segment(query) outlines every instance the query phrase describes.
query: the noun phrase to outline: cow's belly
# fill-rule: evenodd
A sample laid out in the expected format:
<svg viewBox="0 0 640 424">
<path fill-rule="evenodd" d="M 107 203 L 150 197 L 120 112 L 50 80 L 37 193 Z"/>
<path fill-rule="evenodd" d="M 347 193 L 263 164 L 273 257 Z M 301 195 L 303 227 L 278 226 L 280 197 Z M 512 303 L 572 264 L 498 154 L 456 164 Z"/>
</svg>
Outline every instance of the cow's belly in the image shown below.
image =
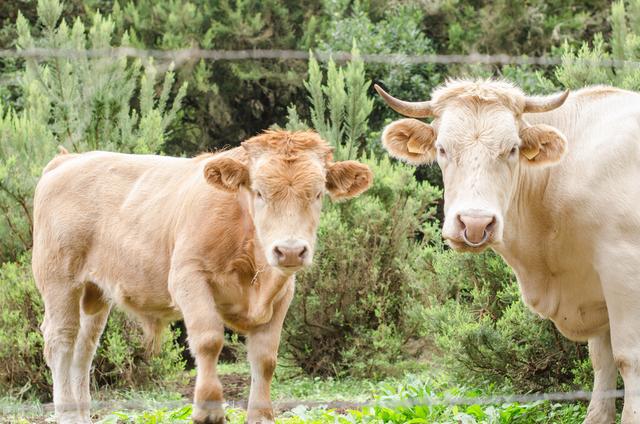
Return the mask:
<svg viewBox="0 0 640 424">
<path fill-rule="evenodd" d="M 560 332 L 569 339 L 576 341 L 585 341 L 589 338 L 599 333 L 608 326 L 608 315 L 606 303 L 601 289 L 600 282 L 595 272 L 574 272 L 561 275 L 536 276 L 534 272 L 522 277 L 518 276 L 518 280 L 525 304 L 533 311 L 541 316 L 552 320 Z"/>
<path fill-rule="evenodd" d="M 97 285 L 111 301 L 122 308 L 139 316 L 156 316 L 160 319 L 164 317 L 175 316 L 177 311 L 170 295 L 167 284 L 169 261 L 158 254 L 153 255 L 133 247 L 129 249 L 107 249 L 97 248 L 89 254 L 84 269 L 84 279 Z"/>
</svg>

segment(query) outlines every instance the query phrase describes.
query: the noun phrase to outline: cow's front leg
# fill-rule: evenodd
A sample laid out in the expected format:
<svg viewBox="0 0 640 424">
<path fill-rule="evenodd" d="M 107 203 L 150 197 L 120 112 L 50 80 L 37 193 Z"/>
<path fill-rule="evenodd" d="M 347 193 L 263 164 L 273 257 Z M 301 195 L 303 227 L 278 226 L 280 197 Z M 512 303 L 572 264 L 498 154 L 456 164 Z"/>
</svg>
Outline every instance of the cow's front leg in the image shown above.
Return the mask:
<svg viewBox="0 0 640 424">
<path fill-rule="evenodd" d="M 274 413 L 271 401 L 270 390 L 271 382 L 276 366 L 278 348 L 284 319 L 293 295 L 294 287 L 292 281 L 287 288 L 284 297 L 274 305 L 273 317 L 270 322 L 255 329 L 247 335 L 247 345 L 248 357 L 251 367 L 251 383 L 247 421 L 251 424 L 267 424 L 274 423 Z"/>
<path fill-rule="evenodd" d="M 613 359 L 624 381 L 624 403 L 621 424 L 640 423 L 640 283 L 639 279 L 640 271 L 640 260 L 636 250 L 632 249 L 629 245 L 621 241 L 625 237 L 611 237 L 616 242 L 602 247 L 602 252 L 598 262 L 600 266 L 599 272 L 610 321 L 610 329 Z"/>
<path fill-rule="evenodd" d="M 615 400 L 610 393 L 616 389 L 617 371 L 612 351 L 610 333 L 608 330 L 594 337 L 589 339 L 589 353 L 594 371 L 594 378 L 593 393 L 584 423 L 587 424 L 609 424 L 615 422 Z"/>
<path fill-rule="evenodd" d="M 223 346 L 224 336 L 224 330 L 223 323 L 216 310 L 211 290 L 206 280 L 197 274 L 191 274 L 181 278 L 177 275 L 170 277 L 170 287 L 173 298 L 183 313 L 190 351 L 195 358 L 197 371 L 194 395 L 194 402 L 192 418 L 195 423 L 208 424 L 221 424 L 225 422 L 222 387 L 216 371 L 219 354 Z"/>
</svg>

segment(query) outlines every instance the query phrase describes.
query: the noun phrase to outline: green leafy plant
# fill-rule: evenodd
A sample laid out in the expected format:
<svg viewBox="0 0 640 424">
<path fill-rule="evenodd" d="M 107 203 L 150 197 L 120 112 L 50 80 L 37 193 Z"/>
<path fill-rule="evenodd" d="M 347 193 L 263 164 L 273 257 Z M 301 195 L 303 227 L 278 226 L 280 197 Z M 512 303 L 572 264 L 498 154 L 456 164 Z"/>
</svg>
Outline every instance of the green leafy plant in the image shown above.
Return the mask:
<svg viewBox="0 0 640 424">
<path fill-rule="evenodd" d="M 78 57 L 26 61 L 24 70 L 20 74 L 22 94 L 21 110 L 0 104 L 0 209 L 7 225 L 0 228 L 0 259 L 14 259 L 31 246 L 31 201 L 37 180 L 44 166 L 55 154 L 57 144 L 78 152 L 98 149 L 139 153 L 157 153 L 162 148 L 171 124 L 178 116 L 178 110 L 186 92 L 186 84 L 182 85 L 171 102 L 170 92 L 174 82 L 174 74 L 170 69 L 165 74 L 160 87 L 156 92 L 158 73 L 151 62 L 143 69 L 140 61 L 131 62 L 124 58 L 117 59 L 86 57 L 79 51 L 85 48 L 102 49 L 111 47 L 114 28 L 112 19 L 96 13 L 88 29 L 78 18 L 71 27 L 61 18 L 62 4 L 57 0 L 39 0 L 38 5 L 38 17 L 42 35 L 34 38 L 31 33 L 31 26 L 20 13 L 17 21 L 18 47 L 24 49 L 34 47 L 66 49 L 77 53 Z M 121 43 L 127 44 L 126 34 Z"/>
<path fill-rule="evenodd" d="M 319 239 L 313 267 L 299 276 L 296 296 L 285 324 L 284 349 L 305 372 L 312 375 L 361 375 L 378 376 L 393 372 L 398 361 L 411 357 L 404 346 L 416 331 L 412 306 L 419 308 L 424 297 L 414 267 L 419 266 L 419 257 L 424 249 L 424 243 L 414 238 L 421 235 L 427 241 L 434 233 L 431 225 L 435 202 L 441 192 L 427 183 L 418 183 L 413 176 L 413 168 L 393 162 L 385 155 L 378 160 L 371 152 L 378 136 L 367 134 L 367 119 L 372 109 L 372 101 L 368 96 L 364 68 L 355 55 L 355 60 L 340 68 L 330 61 L 325 74 L 314 59 L 310 59 L 308 88 L 311 105 L 311 120 L 319 133 L 333 145 L 338 160 L 358 158 L 370 166 L 375 176 L 373 186 L 364 195 L 344 203 L 326 203 L 319 229 Z M 299 116 L 292 112 L 294 126 L 302 125 Z"/>
</svg>

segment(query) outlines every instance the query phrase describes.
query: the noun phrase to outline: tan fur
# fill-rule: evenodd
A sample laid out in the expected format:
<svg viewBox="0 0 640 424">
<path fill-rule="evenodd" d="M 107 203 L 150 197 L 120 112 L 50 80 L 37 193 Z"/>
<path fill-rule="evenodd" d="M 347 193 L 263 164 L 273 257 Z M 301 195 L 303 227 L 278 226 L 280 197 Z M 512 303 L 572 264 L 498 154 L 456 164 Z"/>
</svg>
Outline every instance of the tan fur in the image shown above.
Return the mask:
<svg viewBox="0 0 640 424">
<path fill-rule="evenodd" d="M 530 157 L 525 155 L 527 160 L 531 163 L 538 164 L 551 164 L 559 161 L 565 155 L 567 148 L 567 141 L 563 134 L 551 126 L 540 124 L 541 125 L 529 126 L 520 130 L 519 135 L 522 142 L 520 148 L 522 152 L 528 149 L 532 150 L 535 154 Z"/>
<path fill-rule="evenodd" d="M 476 252 L 489 246 L 499 253 L 515 271 L 524 302 L 536 313 L 552 320 L 560 331 L 572 340 L 588 341 L 594 372 L 594 395 L 589 406 L 585 423 L 615 422 L 615 402 L 603 394 L 616 388 L 616 370 L 622 375 L 626 387 L 622 423 L 637 423 L 640 410 L 640 321 L 640 184 L 640 94 L 609 87 L 591 87 L 572 93 L 560 108 L 542 113 L 522 113 L 524 94 L 509 83 L 481 80 L 448 82 L 435 92 L 432 99 L 438 113 L 431 125 L 437 132 L 435 147 L 444 151 L 436 156 L 442 170 L 445 189 L 443 236 L 454 249 Z M 488 235 L 481 244 L 465 242 L 467 229 L 463 219 L 470 223 L 482 223 L 480 228 L 472 228 L 471 234 Z M 394 143 L 408 143 L 409 136 L 397 137 Z M 403 156 L 403 149 L 389 149 L 391 154 Z M 398 120 L 387 128 L 400 127 L 405 120 Z M 432 137 L 429 130 L 424 137 Z"/>
<path fill-rule="evenodd" d="M 393 123 L 385 128 L 382 138 L 383 144 L 392 156 L 413 164 L 429 163 L 435 159 L 435 150 L 434 145 L 436 138 L 436 133 L 434 128 L 430 125 L 415 119 L 401 119 Z"/>
<path fill-rule="evenodd" d="M 364 165 L 353 161 L 333 163 L 329 146 L 314 132 L 270 131 L 244 142 L 242 147 L 189 159 L 96 152 L 55 156 L 36 188 L 33 263 L 34 276 L 45 303 L 44 339 L 47 362 L 52 370 L 56 410 L 59 422 L 89 422 L 89 371 L 92 358 L 112 302 L 138 319 L 143 326 L 150 354 L 161 346 L 161 334 L 169 321 L 184 317 L 190 348 L 196 357 L 197 371 L 193 417 L 195 421 L 221 421 L 224 416 L 221 387 L 215 365 L 224 339 L 224 325 L 247 334 L 249 357 L 254 374 L 249 405 L 249 422 L 273 422 L 269 386 L 274 369 L 282 323 L 293 294 L 295 270 L 279 267 L 272 247 L 290 239 L 309 244 L 303 265 L 311 263 L 323 193 L 350 198 L 369 188 L 372 172 Z"/>
<path fill-rule="evenodd" d="M 237 191 L 241 185 L 249 185 L 249 175 L 247 167 L 235 159 L 222 157 L 211 160 L 205 165 L 204 172 L 205 179 L 211 184 L 228 191 Z"/>
<path fill-rule="evenodd" d="M 463 103 L 477 107 L 484 105 L 497 104 L 504 106 L 516 114 L 522 113 L 525 102 L 525 96 L 521 89 L 509 82 L 504 80 L 483 79 L 479 80 L 455 79 L 450 79 L 442 86 L 433 91 L 432 100 L 435 106 L 436 116 L 439 116 L 445 108 L 453 103 Z"/>
<path fill-rule="evenodd" d="M 360 194 L 372 184 L 373 176 L 368 166 L 354 161 L 343 161 L 345 162 L 334 163 L 329 165 L 329 171 L 327 177 L 327 188 L 333 200 L 338 200 L 351 198 Z"/>
</svg>

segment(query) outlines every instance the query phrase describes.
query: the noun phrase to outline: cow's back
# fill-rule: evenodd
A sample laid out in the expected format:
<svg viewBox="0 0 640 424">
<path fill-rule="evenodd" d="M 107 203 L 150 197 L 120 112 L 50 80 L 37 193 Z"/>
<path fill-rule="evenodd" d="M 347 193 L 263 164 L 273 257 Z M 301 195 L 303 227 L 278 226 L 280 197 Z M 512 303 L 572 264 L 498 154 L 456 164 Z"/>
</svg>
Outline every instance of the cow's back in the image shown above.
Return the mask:
<svg viewBox="0 0 640 424">
<path fill-rule="evenodd" d="M 34 239 L 33 262 L 34 274 L 41 290 L 47 290 L 48 279 L 67 280 L 69 284 L 81 284 L 87 281 L 94 282 L 119 303 L 140 303 L 128 305 L 135 309 L 163 309 L 168 301 L 166 289 L 162 289 L 169 267 L 173 236 L 177 218 L 184 203 L 182 199 L 195 180 L 202 179 L 201 165 L 198 160 L 145 155 L 131 155 L 102 152 L 91 152 L 74 156 L 46 170 L 37 186 L 34 201 Z M 144 294 L 153 289 L 158 290 L 154 296 Z"/>
</svg>

